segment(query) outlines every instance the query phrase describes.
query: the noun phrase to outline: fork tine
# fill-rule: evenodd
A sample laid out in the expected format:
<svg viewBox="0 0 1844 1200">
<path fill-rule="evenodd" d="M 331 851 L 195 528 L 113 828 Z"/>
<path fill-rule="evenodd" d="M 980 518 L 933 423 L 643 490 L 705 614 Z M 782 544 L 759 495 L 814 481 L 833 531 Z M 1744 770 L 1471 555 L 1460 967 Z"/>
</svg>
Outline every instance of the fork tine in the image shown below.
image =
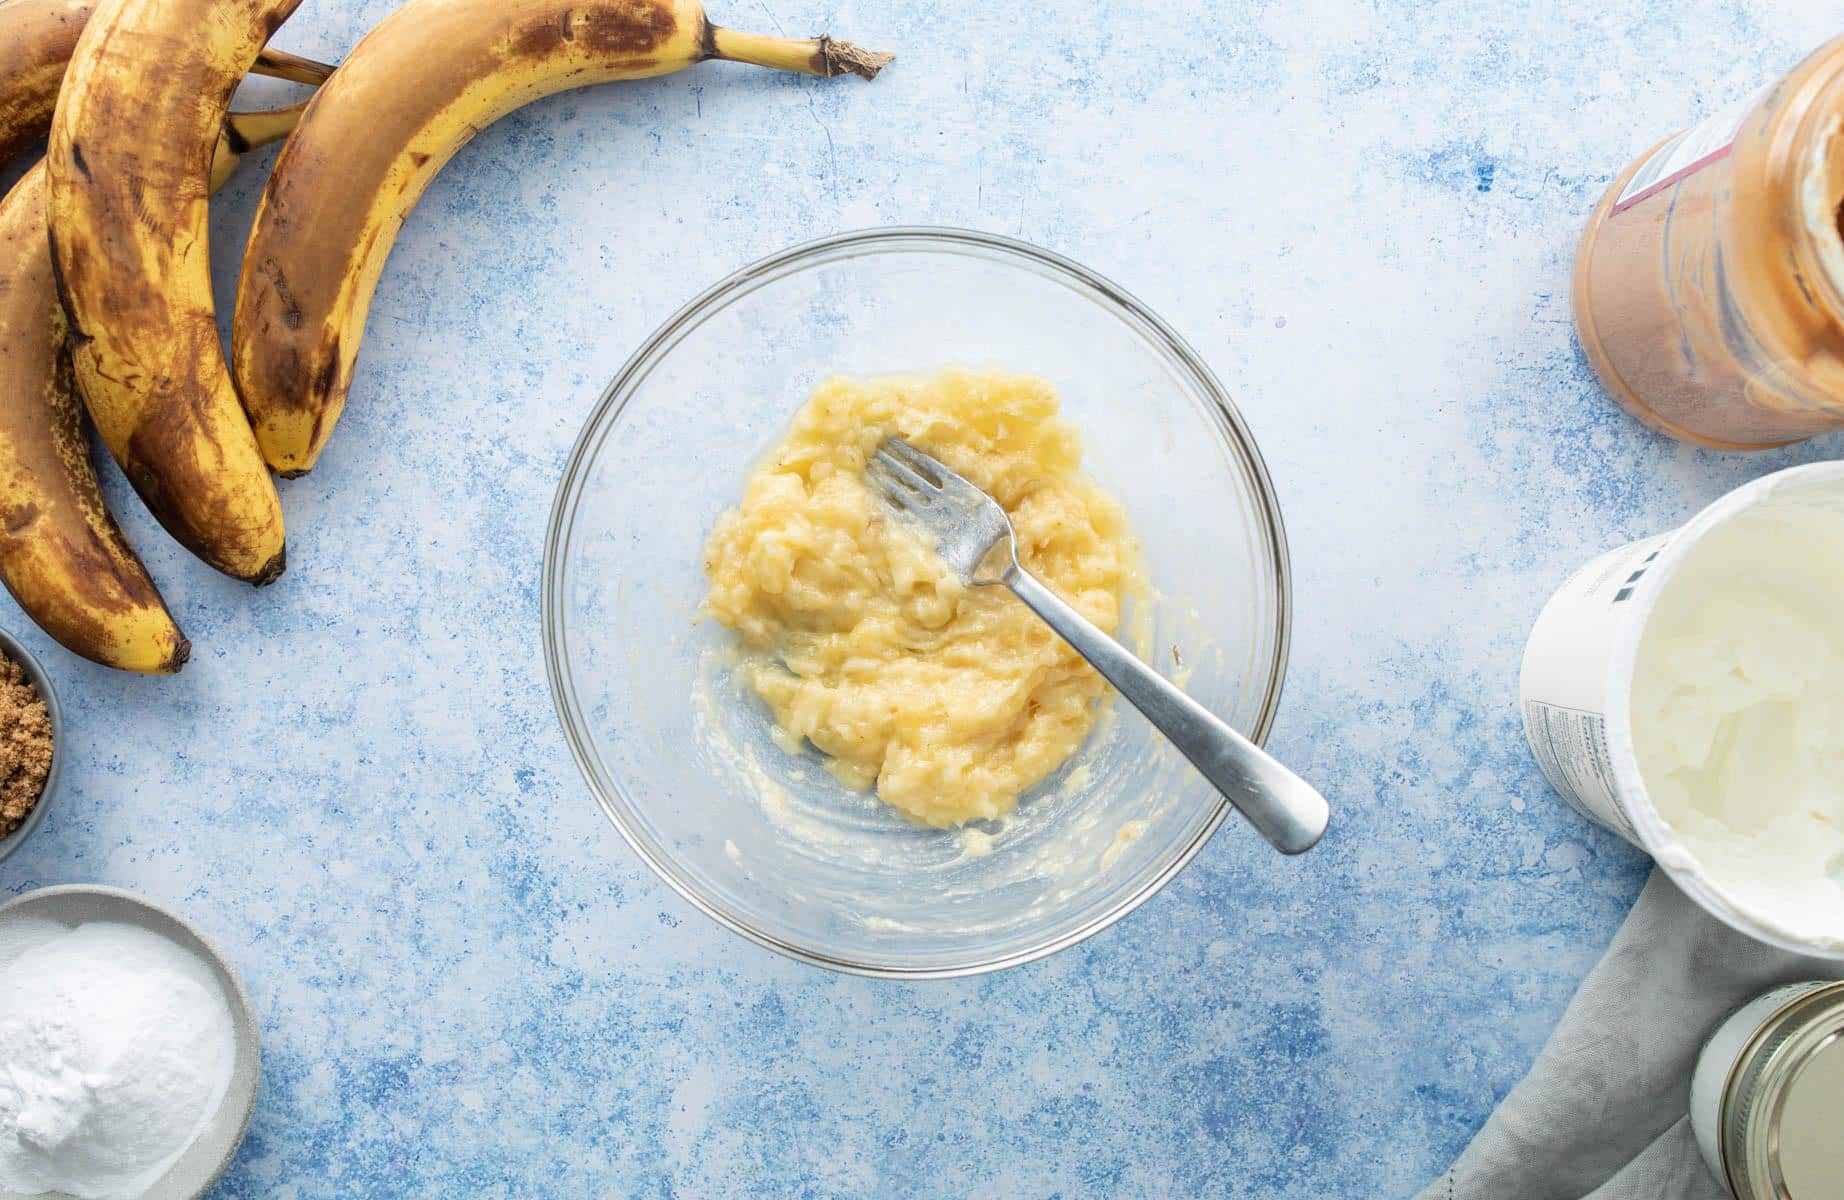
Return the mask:
<svg viewBox="0 0 1844 1200">
<path fill-rule="evenodd" d="M 925 496 L 939 490 L 937 486 L 905 462 L 891 453 L 887 448 L 880 447 L 873 456 L 873 461 L 880 465 L 912 491 Z M 903 443 L 892 440 L 885 443 L 885 447 L 899 446 Z"/>
<path fill-rule="evenodd" d="M 921 472 L 925 472 L 944 485 L 957 475 L 943 463 L 900 438 L 892 437 L 884 441 L 882 449 L 898 457 L 908 466 Z"/>
<path fill-rule="evenodd" d="M 864 474 L 866 479 L 884 502 L 903 511 L 911 511 L 913 502 L 920 498 L 899 479 L 893 475 L 888 467 L 880 461 L 874 459 L 866 464 Z"/>
<path fill-rule="evenodd" d="M 894 437 L 875 450 L 865 464 L 863 480 L 897 515 L 906 517 L 930 537 L 943 562 L 966 584 L 1002 582 L 999 578 L 977 579 L 982 562 L 993 548 L 1003 542 L 1009 546 L 1015 534 L 1000 503 L 938 461 Z M 938 481 L 927 478 L 930 473 L 938 475 Z"/>
</svg>

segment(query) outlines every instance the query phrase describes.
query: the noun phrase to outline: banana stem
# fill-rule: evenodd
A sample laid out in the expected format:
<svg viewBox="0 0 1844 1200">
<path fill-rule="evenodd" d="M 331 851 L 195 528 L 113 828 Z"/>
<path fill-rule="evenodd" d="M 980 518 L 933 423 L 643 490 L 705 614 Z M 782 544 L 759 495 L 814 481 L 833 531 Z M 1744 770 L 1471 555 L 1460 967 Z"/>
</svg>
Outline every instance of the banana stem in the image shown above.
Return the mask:
<svg viewBox="0 0 1844 1200">
<path fill-rule="evenodd" d="M 871 80 L 895 58 L 892 54 L 865 50 L 852 44 L 822 36 L 811 39 L 792 39 L 732 30 L 717 25 L 709 28 L 710 57 L 788 71 L 826 77 L 853 74 Z"/>
<path fill-rule="evenodd" d="M 252 68 L 252 73 L 278 79 L 314 85 L 322 84 L 336 69 L 331 65 L 271 48 L 264 48 Z"/>
</svg>

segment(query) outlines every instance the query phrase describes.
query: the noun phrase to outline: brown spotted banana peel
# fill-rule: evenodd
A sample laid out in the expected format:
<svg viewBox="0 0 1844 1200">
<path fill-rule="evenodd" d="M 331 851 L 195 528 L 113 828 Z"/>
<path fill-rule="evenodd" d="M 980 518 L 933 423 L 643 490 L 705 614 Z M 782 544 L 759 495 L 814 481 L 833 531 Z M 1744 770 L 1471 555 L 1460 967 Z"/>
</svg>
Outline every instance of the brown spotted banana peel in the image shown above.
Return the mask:
<svg viewBox="0 0 1844 1200">
<path fill-rule="evenodd" d="M 205 562 L 227 574 L 261 586 L 279 577 L 285 566 L 284 524 L 279 499 L 236 395 L 219 338 L 210 274 L 207 196 L 216 140 L 234 88 L 268 39 L 301 0 L 102 0 L 79 40 L 62 86 L 48 142 L 48 230 L 60 296 L 71 328 L 73 366 L 87 408 L 105 445 L 150 510 L 175 538 Z"/>
<path fill-rule="evenodd" d="M 96 0 L 0 0 L 0 167 L 44 139 L 52 119 L 60 83 L 78 39 L 96 4 Z M 254 69 L 255 73 L 314 84 L 325 77 L 320 64 L 280 51 L 265 48 Z"/>
<path fill-rule="evenodd" d="M 300 475 L 313 466 L 344 406 L 375 286 L 400 226 L 441 167 L 475 134 L 502 116 L 544 96 L 591 84 L 661 75 L 710 59 L 724 59 L 815 75 L 873 77 L 891 58 L 826 38 L 796 40 L 741 33 L 713 26 L 691 0 L 410 0 L 366 35 L 319 94 L 279 157 L 263 198 L 245 255 L 233 328 L 233 362 L 239 389 L 267 463 L 284 476 Z"/>
<path fill-rule="evenodd" d="M 65 323 L 56 295 L 44 225 L 45 170 L 42 163 L 33 167 L 0 203 L 0 415 L 0 578 L 28 616 L 65 647 L 97 662 L 132 671 L 169 673 L 179 670 L 191 647 L 172 619 L 158 591 L 107 508 L 89 454 L 86 424 L 71 369 Z"/>
<path fill-rule="evenodd" d="M 101 664 L 130 672 L 176 673 L 189 657 L 190 644 L 173 620 L 157 588 L 108 509 L 90 456 L 87 423 L 72 371 L 66 321 L 57 295 L 45 225 L 45 166 L 35 165 L 0 201 L 0 580 L 30 618 L 67 649 Z M 304 104 L 274 111 L 230 114 L 216 149 L 212 174 L 214 188 L 227 178 L 246 150 L 281 139 L 300 116 Z"/>
</svg>

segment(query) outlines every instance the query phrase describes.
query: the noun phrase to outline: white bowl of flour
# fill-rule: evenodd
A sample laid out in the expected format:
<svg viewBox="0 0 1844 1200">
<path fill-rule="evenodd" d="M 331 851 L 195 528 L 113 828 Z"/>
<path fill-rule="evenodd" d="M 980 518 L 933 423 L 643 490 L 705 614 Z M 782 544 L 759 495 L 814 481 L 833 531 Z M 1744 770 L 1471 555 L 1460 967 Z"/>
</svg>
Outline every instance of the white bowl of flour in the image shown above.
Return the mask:
<svg viewBox="0 0 1844 1200">
<path fill-rule="evenodd" d="M 130 893 L 107 887 L 66 886 L 40 889 L 0 906 L 0 1200 L 184 1200 L 204 1194 L 228 1166 L 249 1125 L 260 1083 L 260 1054 L 254 1017 L 236 971 L 212 944 L 181 917 Z"/>
</svg>

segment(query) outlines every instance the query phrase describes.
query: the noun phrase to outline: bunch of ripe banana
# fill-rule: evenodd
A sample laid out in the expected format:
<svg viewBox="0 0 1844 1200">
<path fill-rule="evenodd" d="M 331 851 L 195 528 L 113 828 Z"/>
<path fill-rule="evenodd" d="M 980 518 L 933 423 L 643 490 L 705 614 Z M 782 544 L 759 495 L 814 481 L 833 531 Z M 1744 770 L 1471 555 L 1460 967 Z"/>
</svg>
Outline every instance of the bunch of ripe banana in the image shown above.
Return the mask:
<svg viewBox="0 0 1844 1200">
<path fill-rule="evenodd" d="M 668 73 L 713 58 L 821 76 L 874 76 L 890 58 L 823 37 L 804 41 L 741 33 L 711 25 L 696 0 L 410 0 L 363 38 L 337 70 L 264 47 L 302 0 L 0 0 L 0 166 L 48 134 L 48 155 L 0 201 L 0 580 L 41 627 L 72 651 L 119 669 L 170 673 L 185 663 L 190 647 L 106 506 L 88 455 L 83 411 L 147 507 L 179 542 L 217 570 L 261 586 L 279 577 L 285 564 L 283 519 L 271 472 L 296 476 L 312 467 L 344 405 L 373 292 L 397 231 L 436 173 L 477 131 L 524 104 L 569 88 Z M 209 269 L 208 196 L 249 148 L 288 137 L 268 183 L 245 256 L 235 312 L 233 374 L 219 337 Z M 261 114 L 228 111 L 234 88 L 249 70 L 320 85 L 310 102 Z"/>
</svg>

